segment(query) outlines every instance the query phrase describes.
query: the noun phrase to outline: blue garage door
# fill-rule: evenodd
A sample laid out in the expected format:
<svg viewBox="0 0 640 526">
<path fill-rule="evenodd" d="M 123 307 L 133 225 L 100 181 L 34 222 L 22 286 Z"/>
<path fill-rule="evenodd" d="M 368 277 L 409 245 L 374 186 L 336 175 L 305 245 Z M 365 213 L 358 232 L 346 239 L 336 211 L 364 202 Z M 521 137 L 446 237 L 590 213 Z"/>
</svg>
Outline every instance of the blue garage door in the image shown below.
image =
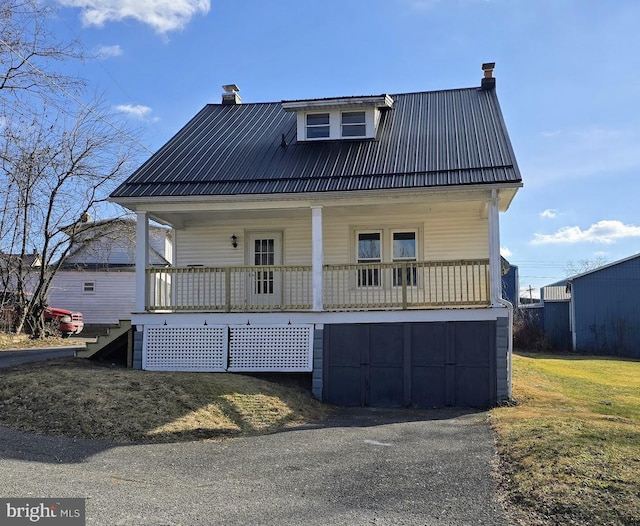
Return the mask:
<svg viewBox="0 0 640 526">
<path fill-rule="evenodd" d="M 336 405 L 353 406 L 392 407 L 409 406 L 424 408 L 452 406 L 461 407 L 490 407 L 496 403 L 495 355 L 496 322 L 482 322 L 458 322 L 325 325 L 323 349 L 323 400 Z"/>
</svg>

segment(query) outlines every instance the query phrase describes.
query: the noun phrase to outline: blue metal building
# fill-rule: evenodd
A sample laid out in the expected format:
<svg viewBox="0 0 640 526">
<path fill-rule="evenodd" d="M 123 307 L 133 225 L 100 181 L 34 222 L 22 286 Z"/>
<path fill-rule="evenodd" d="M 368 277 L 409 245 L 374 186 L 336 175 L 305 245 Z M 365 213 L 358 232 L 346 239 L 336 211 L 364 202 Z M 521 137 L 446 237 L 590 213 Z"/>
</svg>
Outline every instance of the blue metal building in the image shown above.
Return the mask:
<svg viewBox="0 0 640 526">
<path fill-rule="evenodd" d="M 632 256 L 567 279 L 567 289 L 570 293 L 569 308 L 569 325 L 572 341 L 572 348 L 577 351 L 633 357 L 640 358 L 640 310 L 637 305 L 640 294 L 640 253 Z"/>
<path fill-rule="evenodd" d="M 502 294 L 503 298 L 510 302 L 516 308 L 519 304 L 519 282 L 518 267 L 510 264 L 503 258 Z"/>
<path fill-rule="evenodd" d="M 544 307 L 542 311 L 542 325 L 546 336 L 549 342 L 554 349 L 560 351 L 568 351 L 572 349 L 572 343 L 569 318 L 571 294 L 567 291 L 567 281 L 566 279 L 541 288 L 540 292 L 541 300 Z"/>
</svg>

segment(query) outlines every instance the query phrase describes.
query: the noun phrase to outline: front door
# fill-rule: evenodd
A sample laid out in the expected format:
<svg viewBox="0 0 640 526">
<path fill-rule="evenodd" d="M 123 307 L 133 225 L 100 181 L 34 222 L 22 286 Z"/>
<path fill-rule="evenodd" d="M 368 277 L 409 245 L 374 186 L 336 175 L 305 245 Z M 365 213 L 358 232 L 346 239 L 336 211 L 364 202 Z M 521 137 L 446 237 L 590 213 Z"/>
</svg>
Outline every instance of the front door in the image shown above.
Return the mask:
<svg viewBox="0 0 640 526">
<path fill-rule="evenodd" d="M 249 286 L 250 296 L 250 304 L 261 307 L 266 306 L 276 306 L 281 304 L 282 296 L 282 282 L 281 271 L 269 268 L 282 265 L 282 232 L 257 232 L 249 234 L 249 260 L 251 265 L 257 267 L 251 274 Z"/>
</svg>

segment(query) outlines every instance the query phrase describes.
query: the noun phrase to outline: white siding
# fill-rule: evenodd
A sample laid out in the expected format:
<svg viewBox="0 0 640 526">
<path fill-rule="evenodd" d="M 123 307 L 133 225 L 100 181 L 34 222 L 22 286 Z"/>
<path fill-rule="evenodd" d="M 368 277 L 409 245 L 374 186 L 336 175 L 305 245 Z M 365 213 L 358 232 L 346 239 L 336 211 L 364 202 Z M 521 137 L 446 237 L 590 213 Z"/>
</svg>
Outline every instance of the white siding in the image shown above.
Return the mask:
<svg viewBox="0 0 640 526">
<path fill-rule="evenodd" d="M 310 209 L 303 212 L 289 213 L 280 218 L 229 218 L 210 223 L 205 222 L 195 225 L 186 225 L 184 229 L 176 230 L 176 266 L 196 265 L 211 266 L 242 266 L 249 262 L 247 242 L 250 232 L 283 232 L 283 265 L 311 264 L 311 213 Z M 232 248 L 231 237 L 234 233 L 238 239 L 238 248 Z"/>
<path fill-rule="evenodd" d="M 409 228 L 418 230 L 418 260 L 436 261 L 466 259 L 489 258 L 487 218 L 482 216 L 484 203 L 476 201 L 423 205 L 324 207 L 323 212 L 324 259 L 325 264 L 354 263 L 354 232 L 359 228 L 383 229 L 387 230 Z M 256 212 L 243 215 L 230 213 L 225 217 L 185 224 L 184 228 L 175 231 L 176 239 L 176 266 L 194 265 L 213 266 L 244 265 L 249 262 L 246 240 L 251 231 L 283 231 L 283 265 L 311 265 L 311 209 L 303 209 L 295 212 L 290 211 L 278 213 L 271 211 L 262 215 Z M 233 249 L 230 237 L 235 234 L 238 238 L 238 247 Z"/>
<path fill-rule="evenodd" d="M 54 277 L 48 296 L 48 305 L 82 312 L 85 324 L 115 324 L 121 319 L 131 319 L 131 314 L 135 306 L 135 273 L 131 271 L 75 271 L 60 270 Z M 95 282 L 95 291 L 91 293 L 83 293 L 83 284 L 90 281 Z"/>
</svg>

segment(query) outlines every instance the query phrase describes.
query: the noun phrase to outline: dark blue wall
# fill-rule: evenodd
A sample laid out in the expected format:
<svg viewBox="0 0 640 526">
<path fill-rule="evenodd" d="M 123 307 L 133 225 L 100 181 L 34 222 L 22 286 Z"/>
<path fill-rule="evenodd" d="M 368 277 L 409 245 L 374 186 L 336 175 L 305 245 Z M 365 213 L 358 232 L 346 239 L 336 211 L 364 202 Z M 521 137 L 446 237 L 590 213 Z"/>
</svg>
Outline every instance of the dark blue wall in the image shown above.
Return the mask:
<svg viewBox="0 0 640 526">
<path fill-rule="evenodd" d="M 560 351 L 567 351 L 571 350 L 571 335 L 569 327 L 569 301 L 557 302 L 548 301 L 544 303 L 543 318 L 543 325 L 546 337 L 553 348 Z"/>
<path fill-rule="evenodd" d="M 518 303 L 519 290 L 518 267 L 510 264 L 509 270 L 502 278 L 502 292 L 503 298 L 513 304 L 511 305 L 517 306 L 519 302 Z"/>
<path fill-rule="evenodd" d="M 640 357 L 640 309 L 637 304 L 640 294 L 640 256 L 633 258 L 574 279 L 572 283 L 572 299 L 575 311 L 576 351 L 589 352 L 635 357 Z"/>
</svg>

